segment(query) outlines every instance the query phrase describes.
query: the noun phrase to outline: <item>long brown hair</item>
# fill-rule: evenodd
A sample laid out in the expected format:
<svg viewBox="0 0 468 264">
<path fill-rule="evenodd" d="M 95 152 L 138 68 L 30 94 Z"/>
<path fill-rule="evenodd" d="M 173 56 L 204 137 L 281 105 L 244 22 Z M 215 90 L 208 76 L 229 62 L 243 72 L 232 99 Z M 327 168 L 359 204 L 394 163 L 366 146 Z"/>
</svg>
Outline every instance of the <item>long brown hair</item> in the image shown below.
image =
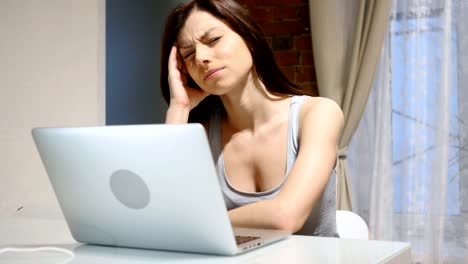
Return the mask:
<svg viewBox="0 0 468 264">
<path fill-rule="evenodd" d="M 168 80 L 168 61 L 172 46 L 176 43 L 179 33 L 190 13 L 195 8 L 208 12 L 228 25 L 231 29 L 242 37 L 250 51 L 253 61 L 253 69 L 268 91 L 276 95 L 310 94 L 306 91 L 302 90 L 295 84 L 290 81 L 282 72 L 276 62 L 272 52 L 260 28 L 247 11 L 234 0 L 192 0 L 176 7 L 167 18 L 163 35 L 163 39 L 161 53 L 161 66 L 160 83 L 163 96 L 165 100 L 169 103 L 170 95 Z M 194 122 L 201 122 L 209 118 L 209 113 L 215 108 L 222 105 L 219 96 L 210 95 L 206 98 L 195 108 L 190 113 L 189 121 Z M 198 85 L 189 77 L 189 85 L 199 89 Z"/>
</svg>

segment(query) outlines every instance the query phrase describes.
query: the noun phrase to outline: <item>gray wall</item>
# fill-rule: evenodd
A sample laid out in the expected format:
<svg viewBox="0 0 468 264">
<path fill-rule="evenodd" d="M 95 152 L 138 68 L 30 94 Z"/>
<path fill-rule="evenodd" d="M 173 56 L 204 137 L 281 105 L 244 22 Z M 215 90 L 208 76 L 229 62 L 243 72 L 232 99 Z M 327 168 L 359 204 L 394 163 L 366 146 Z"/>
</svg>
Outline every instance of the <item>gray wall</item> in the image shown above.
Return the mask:
<svg viewBox="0 0 468 264">
<path fill-rule="evenodd" d="M 166 17 L 170 9 L 181 1 L 171 0 L 162 1 L 150 0 L 114 0 L 107 1 L 106 10 L 106 125 L 123 124 L 137 124 L 160 123 L 164 122 L 167 106 L 160 92 L 159 80 L 160 46 L 162 31 Z"/>
</svg>

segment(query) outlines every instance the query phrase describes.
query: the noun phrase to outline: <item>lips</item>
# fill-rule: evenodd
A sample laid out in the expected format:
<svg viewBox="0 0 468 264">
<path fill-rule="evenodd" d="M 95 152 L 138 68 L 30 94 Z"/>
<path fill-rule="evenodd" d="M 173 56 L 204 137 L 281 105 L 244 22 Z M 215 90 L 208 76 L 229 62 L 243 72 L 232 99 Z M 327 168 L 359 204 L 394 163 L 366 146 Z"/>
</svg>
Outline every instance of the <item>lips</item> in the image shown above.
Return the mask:
<svg viewBox="0 0 468 264">
<path fill-rule="evenodd" d="M 203 79 L 206 81 L 207 80 L 214 76 L 216 73 L 224 69 L 224 67 L 218 67 L 220 68 L 215 68 L 207 71 L 205 74 Z"/>
</svg>

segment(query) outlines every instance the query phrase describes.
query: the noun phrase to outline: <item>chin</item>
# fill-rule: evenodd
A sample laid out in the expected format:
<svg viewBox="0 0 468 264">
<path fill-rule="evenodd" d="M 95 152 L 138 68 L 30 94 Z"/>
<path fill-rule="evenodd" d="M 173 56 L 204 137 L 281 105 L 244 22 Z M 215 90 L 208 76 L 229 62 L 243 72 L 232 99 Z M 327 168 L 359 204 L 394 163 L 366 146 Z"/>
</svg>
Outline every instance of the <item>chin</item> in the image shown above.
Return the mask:
<svg viewBox="0 0 468 264">
<path fill-rule="evenodd" d="M 231 91 L 231 87 L 233 87 L 234 86 L 230 85 L 220 82 L 216 82 L 212 84 L 211 83 L 210 87 L 204 87 L 203 90 L 208 93 L 211 94 L 221 96 L 219 95 L 223 95 Z"/>
</svg>

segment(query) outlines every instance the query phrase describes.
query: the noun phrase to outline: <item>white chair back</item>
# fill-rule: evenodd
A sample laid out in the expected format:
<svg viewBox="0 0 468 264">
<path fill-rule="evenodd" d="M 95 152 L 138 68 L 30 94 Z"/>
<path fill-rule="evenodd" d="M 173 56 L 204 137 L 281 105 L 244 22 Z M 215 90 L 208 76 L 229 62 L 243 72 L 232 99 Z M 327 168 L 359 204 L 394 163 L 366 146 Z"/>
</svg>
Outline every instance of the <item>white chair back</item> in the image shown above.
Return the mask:
<svg viewBox="0 0 468 264">
<path fill-rule="evenodd" d="M 337 231 L 340 237 L 340 238 L 353 239 L 358 239 L 369 240 L 369 232 L 368 227 L 365 221 L 357 214 L 349 211 L 337 210 L 336 215 Z"/>
</svg>

